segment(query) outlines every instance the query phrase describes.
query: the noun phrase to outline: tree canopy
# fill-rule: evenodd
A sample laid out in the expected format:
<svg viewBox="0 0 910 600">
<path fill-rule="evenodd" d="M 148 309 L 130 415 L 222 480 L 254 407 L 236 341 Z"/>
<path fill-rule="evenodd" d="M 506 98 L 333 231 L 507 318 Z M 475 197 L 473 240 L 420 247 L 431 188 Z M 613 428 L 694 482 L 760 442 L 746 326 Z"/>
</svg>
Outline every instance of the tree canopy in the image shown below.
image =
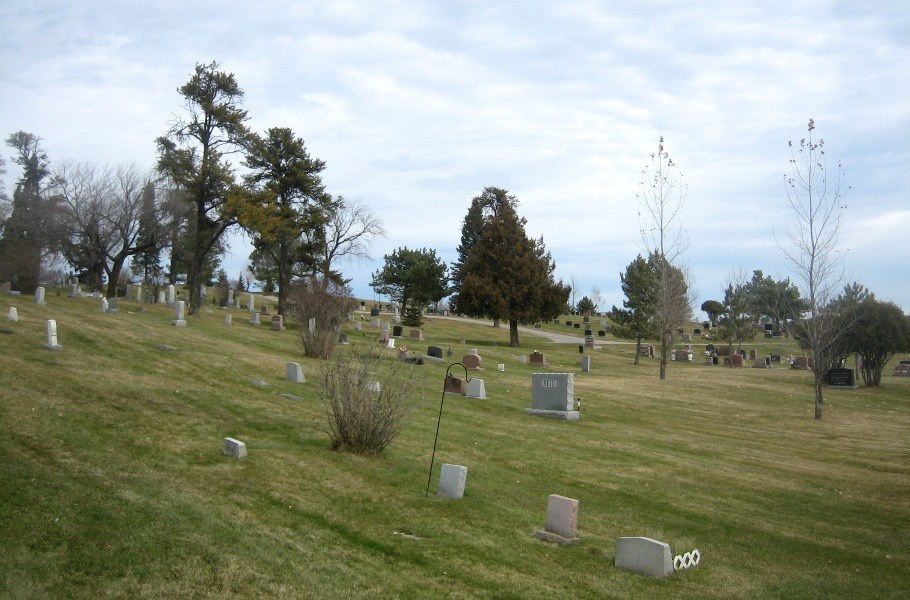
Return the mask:
<svg viewBox="0 0 910 600">
<path fill-rule="evenodd" d="M 480 236 L 476 239 L 460 269 L 461 283 L 458 291 L 453 298 L 453 305 L 456 311 L 471 316 L 510 321 L 510 346 L 519 346 L 518 321 L 549 320 L 561 314 L 569 295 L 569 287 L 553 279 L 555 264 L 546 249 L 542 238 L 537 241 L 528 237 L 524 228 L 525 220 L 517 215 L 515 198 L 499 188 L 487 188 L 484 192 L 493 203 L 485 211 Z M 475 210 L 480 202 L 475 198 L 470 209 Z"/>
<path fill-rule="evenodd" d="M 439 301 L 449 293 L 447 271 L 447 266 L 436 254 L 435 250 L 423 248 L 418 250 L 401 247 L 384 256 L 384 266 L 374 273 L 370 285 L 379 294 L 388 296 L 401 304 L 404 311 L 412 304 L 420 308 Z"/>
<path fill-rule="evenodd" d="M 625 272 L 620 274 L 622 289 L 626 297 L 622 310 L 614 305 L 610 314 L 613 325 L 613 334 L 617 337 L 636 340 L 635 364 L 639 363 L 641 340 L 656 337 L 656 330 L 652 321 L 656 309 L 658 276 L 652 263 L 638 255 L 626 268 Z"/>
</svg>

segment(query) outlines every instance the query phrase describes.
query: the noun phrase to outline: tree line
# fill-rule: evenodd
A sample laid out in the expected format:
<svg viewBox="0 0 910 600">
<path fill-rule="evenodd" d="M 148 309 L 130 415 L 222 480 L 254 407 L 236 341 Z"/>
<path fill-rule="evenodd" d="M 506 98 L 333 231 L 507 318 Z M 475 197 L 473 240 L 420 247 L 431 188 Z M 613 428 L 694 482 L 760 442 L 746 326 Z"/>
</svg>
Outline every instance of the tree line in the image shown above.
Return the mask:
<svg viewBox="0 0 910 600">
<path fill-rule="evenodd" d="M 197 314 L 201 304 L 201 287 L 215 279 L 228 230 L 239 227 L 253 238 L 252 270 L 255 278 L 278 290 L 278 314 L 286 314 L 292 281 L 315 278 L 341 290 L 349 282 L 337 268 L 344 260 L 364 258 L 371 240 L 385 234 L 380 221 L 365 204 L 327 193 L 321 177 L 326 164 L 309 153 L 302 138 L 286 127 L 273 127 L 259 135 L 248 128 L 249 115 L 242 105 L 243 92 L 233 75 L 220 70 L 217 62 L 196 65 L 190 80 L 178 89 L 186 111 L 155 141 L 159 158 L 154 169 L 145 171 L 133 165 L 104 166 L 69 161 L 52 168 L 39 136 L 24 131 L 11 134 L 5 142 L 14 151 L 13 162 L 22 168 L 12 198 L 0 197 L 0 281 L 10 281 L 15 289 L 30 294 L 48 274 L 49 265 L 64 264 L 83 283 L 99 290 L 114 298 L 127 260 L 133 276 L 144 282 L 158 284 L 186 279 L 190 314 Z M 242 175 L 229 159 L 239 158 Z M 163 252 L 167 251 L 169 263 L 162 266 Z"/>
</svg>

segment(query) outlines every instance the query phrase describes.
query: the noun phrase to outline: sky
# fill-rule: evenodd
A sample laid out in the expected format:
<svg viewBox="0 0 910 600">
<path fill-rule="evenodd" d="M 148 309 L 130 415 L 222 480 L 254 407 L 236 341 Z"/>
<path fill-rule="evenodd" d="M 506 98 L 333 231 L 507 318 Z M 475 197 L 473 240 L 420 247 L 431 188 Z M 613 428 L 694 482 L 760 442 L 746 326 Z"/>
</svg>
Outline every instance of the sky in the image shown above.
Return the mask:
<svg viewBox="0 0 910 600">
<path fill-rule="evenodd" d="M 838 245 L 846 283 L 857 281 L 910 314 L 910 8 L 905 1 L 702 2 L 333 0 L 329 2 L 91 1 L 3 0 L 0 4 L 0 134 L 24 130 L 41 136 L 53 165 L 72 160 L 101 164 L 132 163 L 151 170 L 156 159 L 154 142 L 185 109 L 176 89 L 188 80 L 196 64 L 216 61 L 240 83 L 253 131 L 288 126 L 326 166 L 322 177 L 330 193 L 363 201 L 381 219 L 388 236 L 372 243 L 370 260 L 341 266 L 358 297 L 373 298 L 370 276 L 395 247 L 432 248 L 447 262 L 455 261 L 462 223 L 472 198 L 493 185 L 516 195 L 529 235 L 543 238 L 556 264 L 556 277 L 576 282 L 576 300 L 599 289 L 604 310 L 623 301 L 619 275 L 643 248 L 640 230 L 640 180 L 661 136 L 685 183 L 685 203 L 678 220 L 689 244 L 682 257 L 696 291 L 696 311 L 704 299 L 722 299 L 726 282 L 758 269 L 778 279 L 796 276 L 781 251 L 796 220 L 783 184 L 790 165 L 789 141 L 804 138 L 810 117 L 825 144 L 831 172 L 840 160 L 848 189 Z M 233 280 L 245 268 L 251 245 L 241 234 L 233 234 L 223 266 Z M 18 173 L 9 167 L 4 184 L 10 192 Z"/>
</svg>

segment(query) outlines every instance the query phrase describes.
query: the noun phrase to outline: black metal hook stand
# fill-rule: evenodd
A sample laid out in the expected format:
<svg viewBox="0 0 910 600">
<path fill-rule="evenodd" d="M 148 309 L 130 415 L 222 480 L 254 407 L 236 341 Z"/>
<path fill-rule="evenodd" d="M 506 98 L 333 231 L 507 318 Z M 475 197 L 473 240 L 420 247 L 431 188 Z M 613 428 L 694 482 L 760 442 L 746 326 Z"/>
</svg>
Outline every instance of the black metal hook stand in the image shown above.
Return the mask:
<svg viewBox="0 0 910 600">
<path fill-rule="evenodd" d="M 446 391 L 445 390 L 446 384 L 450 376 L 451 368 L 458 366 L 465 370 L 466 382 L 470 381 L 467 368 L 461 362 L 457 362 L 451 364 L 447 369 L 444 380 L 443 390 L 441 399 L 436 432 L 430 466 L 425 496 L 429 496 L 429 490 L 432 476 L 436 450 L 445 396 Z"/>
</svg>

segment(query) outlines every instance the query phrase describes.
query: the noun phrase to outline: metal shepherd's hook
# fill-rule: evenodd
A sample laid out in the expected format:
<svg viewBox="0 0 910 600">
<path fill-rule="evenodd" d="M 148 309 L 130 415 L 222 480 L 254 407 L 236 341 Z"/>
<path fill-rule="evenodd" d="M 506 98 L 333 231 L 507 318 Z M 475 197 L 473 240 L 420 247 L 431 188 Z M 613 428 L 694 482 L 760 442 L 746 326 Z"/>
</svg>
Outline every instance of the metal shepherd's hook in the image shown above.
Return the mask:
<svg viewBox="0 0 910 600">
<path fill-rule="evenodd" d="M 451 376 L 450 372 L 453 367 L 459 366 L 464 369 L 466 378 L 465 380 L 466 384 L 470 379 L 467 368 L 461 362 L 457 362 L 451 364 L 447 369 L 444 380 L 443 390 L 441 399 L 436 432 L 430 466 L 425 496 L 428 496 L 431 482 L 438 438 L 446 390 L 446 384 Z"/>
</svg>

